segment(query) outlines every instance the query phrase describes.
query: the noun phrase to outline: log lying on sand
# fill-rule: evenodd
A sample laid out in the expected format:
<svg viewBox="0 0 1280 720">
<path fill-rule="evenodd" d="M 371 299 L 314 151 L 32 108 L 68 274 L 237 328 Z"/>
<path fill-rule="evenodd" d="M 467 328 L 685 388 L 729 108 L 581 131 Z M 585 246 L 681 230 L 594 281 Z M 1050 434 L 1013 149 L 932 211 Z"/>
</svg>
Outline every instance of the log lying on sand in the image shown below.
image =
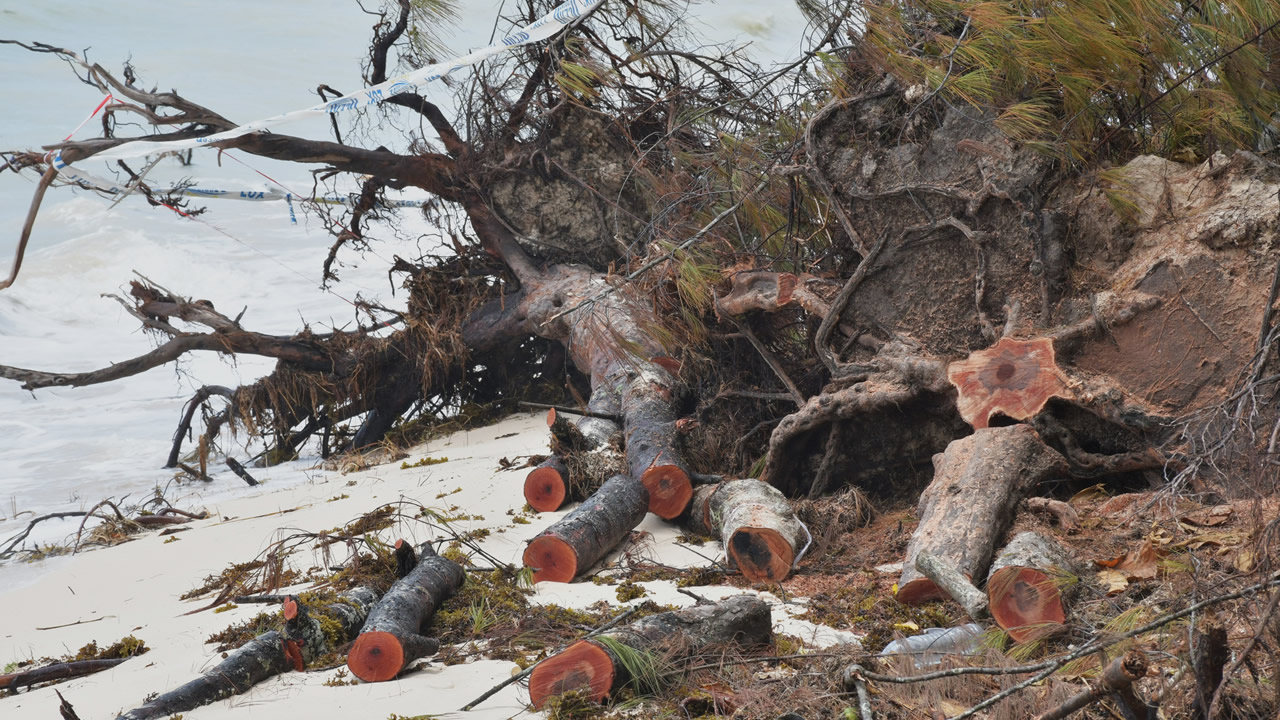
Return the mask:
<svg viewBox="0 0 1280 720">
<path fill-rule="evenodd" d="M 732 563 L 752 582 L 778 582 L 784 580 L 808 542 L 808 532 L 781 491 L 756 479 L 737 479 L 710 486 L 697 486 L 690 509 L 690 529 L 696 532 L 720 538 Z"/>
<path fill-rule="evenodd" d="M 1000 553 L 992 564 L 986 587 L 990 611 L 996 622 L 1018 643 L 1047 636 L 1062 628 L 1065 620 L 1061 583 L 1054 580 L 1063 572 L 1070 572 L 1074 565 L 1068 552 L 1054 540 L 1033 531 L 1017 534 Z"/>
<path fill-rule="evenodd" d="M 649 492 L 642 483 L 627 475 L 616 475 L 608 480 L 594 495 L 532 540 L 523 553 L 523 565 L 534 569 L 534 581 L 568 582 L 591 566 L 624 540 L 643 518 L 649 506 Z"/>
<path fill-rule="evenodd" d="M 580 689 L 595 701 L 601 700 L 629 679 L 622 663 L 610 646 L 621 645 L 643 653 L 665 657 L 689 657 L 701 651 L 733 644 L 748 649 L 766 646 L 772 639 L 772 621 L 768 605 L 757 596 L 744 594 L 731 597 L 715 604 L 700 605 L 650 616 L 630 625 L 575 644 L 538 664 L 530 675 L 530 702 L 539 709 L 549 697 Z"/>
<path fill-rule="evenodd" d="M 547 412 L 547 423 L 551 431 L 551 456 L 528 474 L 524 486 L 525 500 L 538 512 L 556 511 L 566 503 L 584 500 L 596 491 L 604 480 L 623 470 L 624 466 L 617 449 L 621 446 L 621 429 L 618 423 L 604 416 L 589 404 L 585 414 L 573 422 L 564 414 L 553 408 Z M 611 407 L 613 403 L 597 402 L 600 406 Z M 605 398 L 606 393 L 597 393 L 593 398 Z"/>
<path fill-rule="evenodd" d="M 116 720 L 147 720 L 182 713 L 246 691 L 263 680 L 290 670 L 301 670 L 308 661 L 336 649 L 314 618 L 298 620 L 305 612 L 295 598 L 285 600 L 286 628 L 284 632 L 274 630 L 261 634 L 232 653 L 220 663 L 199 677 L 173 690 L 158 696 L 140 707 L 120 715 Z M 327 606 L 320 612 L 337 621 L 340 630 L 336 639 L 342 643 L 357 633 L 377 596 L 376 591 L 368 588 L 358 588 L 342 595 L 340 601 Z"/>
<path fill-rule="evenodd" d="M 970 436 L 951 442 L 945 451 L 934 457 L 935 478 L 921 495 L 918 511 L 920 522 L 909 543 L 896 597 L 903 604 L 917 604 L 943 596 L 938 587 L 915 568 L 916 555 L 924 549 L 952 564 L 971 581 L 986 572 L 998 541 L 1010 523 L 1017 505 L 1040 481 L 1065 473 L 1065 461 L 1059 454 L 1042 443 L 1034 430 L 1025 424 L 1004 427 L 980 429 Z"/>
<path fill-rule="evenodd" d="M 690 475 L 679 454 L 675 429 L 677 416 L 672 394 L 673 379 L 669 373 L 655 365 L 653 371 L 641 373 L 624 391 L 623 404 L 630 409 L 625 416 L 624 429 L 627 462 L 632 476 L 640 480 L 649 492 L 648 510 L 668 521 L 674 519 L 685 511 L 692 497 L 693 491 Z"/>
<path fill-rule="evenodd" d="M 355 676 L 367 682 L 379 682 L 394 679 L 409 663 L 438 651 L 439 642 L 419 634 L 421 627 L 444 601 L 456 593 L 464 582 L 465 574 L 460 565 L 436 554 L 427 543 L 417 549 L 418 564 L 410 573 L 397 581 L 370 611 L 364 626 L 348 654 L 348 667 Z"/>
<path fill-rule="evenodd" d="M 569 494 L 569 471 L 563 460 L 553 454 L 526 475 L 523 491 L 526 502 L 537 512 L 552 512 L 558 510 L 564 503 Z"/>
</svg>

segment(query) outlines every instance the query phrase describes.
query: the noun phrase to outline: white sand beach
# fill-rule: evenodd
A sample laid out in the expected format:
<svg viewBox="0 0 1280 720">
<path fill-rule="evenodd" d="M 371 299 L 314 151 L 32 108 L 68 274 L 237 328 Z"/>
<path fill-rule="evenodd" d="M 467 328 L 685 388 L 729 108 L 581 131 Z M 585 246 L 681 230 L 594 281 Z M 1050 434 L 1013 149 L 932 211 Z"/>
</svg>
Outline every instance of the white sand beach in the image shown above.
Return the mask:
<svg viewBox="0 0 1280 720">
<path fill-rule="evenodd" d="M 547 452 L 547 431 L 542 415 L 523 414 L 487 427 L 455 434 L 415 448 L 405 462 L 411 465 L 423 457 L 449 457 L 445 463 L 402 470 L 400 461 L 351 473 L 319 472 L 312 482 L 283 489 L 245 487 L 242 496 L 206 507 L 212 518 L 190 523 L 191 530 L 165 537 L 151 531 L 123 544 L 56 559 L 35 582 L 0 592 L 0 665 L 17 660 L 63 656 L 94 640 L 102 647 L 132 633 L 153 650 L 100 673 L 0 699 L 0 715 L 7 720 L 46 719 L 57 713 L 59 689 L 84 720 L 108 719 L 142 704 L 146 696 L 178 687 L 222 659 L 205 640 L 212 633 L 262 612 L 267 606 L 241 605 L 225 612 L 184 613 L 210 604 L 210 596 L 182 602 L 179 597 L 231 563 L 249 561 L 281 537 L 297 531 L 320 531 L 342 525 L 387 502 L 404 499 L 485 518 L 455 523 L 456 530 L 491 529 L 480 546 L 500 561 L 519 565 L 525 543 L 570 509 L 536 515 L 526 525 L 512 521 L 525 505 L 521 489 L 527 468 L 500 469 L 503 457 L 520 465 L 523 456 Z M 384 718 L 391 715 L 481 718 L 538 717 L 527 709 L 527 689 L 514 683 L 467 714 L 458 709 L 518 670 L 515 663 L 483 659 L 446 667 L 426 659 L 418 670 L 386 683 L 325 686 L 340 670 L 289 673 L 263 682 L 247 693 L 184 714 L 194 720 L 283 716 Z M 649 514 L 627 545 L 605 559 L 604 564 L 647 560 L 678 567 L 704 565 L 722 550 L 717 543 L 694 547 L 676 542 L 681 529 Z M 775 628 L 819 645 L 856 641 L 855 636 L 791 618 L 804 609 L 803 599 L 789 598 L 787 604 L 763 592 L 774 605 Z M 582 608 L 604 599 L 619 606 L 614 586 L 579 583 L 539 583 L 532 602 Z M 683 607 L 695 602 L 667 581 L 643 582 L 649 600 Z M 401 525 L 381 533 L 388 542 L 402 536 L 417 542 L 432 539 Z M 727 585 L 694 589 L 712 601 L 744 591 Z M 323 563 L 318 553 L 293 559 L 300 566 Z"/>
</svg>

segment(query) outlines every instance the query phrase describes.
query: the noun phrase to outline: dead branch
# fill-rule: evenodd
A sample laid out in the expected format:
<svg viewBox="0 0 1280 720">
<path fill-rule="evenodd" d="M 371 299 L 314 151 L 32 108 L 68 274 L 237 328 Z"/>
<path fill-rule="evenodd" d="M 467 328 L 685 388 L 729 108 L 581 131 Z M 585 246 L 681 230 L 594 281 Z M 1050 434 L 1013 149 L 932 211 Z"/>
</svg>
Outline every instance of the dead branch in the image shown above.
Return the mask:
<svg viewBox="0 0 1280 720">
<path fill-rule="evenodd" d="M 111 668 L 131 658 L 98 659 L 58 663 L 35 669 L 14 673 L 0 675 L 0 690 L 15 691 L 19 688 L 41 683 L 80 677 Z"/>
<path fill-rule="evenodd" d="M 1109 693 L 1123 693 L 1131 688 L 1133 682 L 1145 676 L 1147 669 L 1147 662 L 1144 654 L 1134 649 L 1115 659 L 1104 669 L 1100 678 L 1088 689 L 1074 696 L 1056 708 L 1036 716 L 1035 720 L 1060 720 L 1074 713 Z M 1145 712 L 1137 717 L 1146 717 Z"/>
<path fill-rule="evenodd" d="M 51 165 L 43 174 L 35 189 L 25 222 L 20 236 L 12 267 L 8 278 L 0 283 L 0 290 L 10 287 L 16 279 L 21 268 L 27 246 L 34 224 L 35 220 L 44 196 L 45 192 L 57 174 L 57 170 Z"/>
<path fill-rule="evenodd" d="M 168 468 L 177 467 L 182 444 L 185 437 L 189 436 L 191 423 L 196 409 L 204 403 L 211 395 L 219 395 L 229 399 L 233 398 L 234 392 L 229 388 L 222 386 L 211 386 L 207 385 L 200 388 L 188 402 L 184 409 L 183 415 L 173 437 L 173 443 L 168 458 L 164 467 Z"/>
</svg>

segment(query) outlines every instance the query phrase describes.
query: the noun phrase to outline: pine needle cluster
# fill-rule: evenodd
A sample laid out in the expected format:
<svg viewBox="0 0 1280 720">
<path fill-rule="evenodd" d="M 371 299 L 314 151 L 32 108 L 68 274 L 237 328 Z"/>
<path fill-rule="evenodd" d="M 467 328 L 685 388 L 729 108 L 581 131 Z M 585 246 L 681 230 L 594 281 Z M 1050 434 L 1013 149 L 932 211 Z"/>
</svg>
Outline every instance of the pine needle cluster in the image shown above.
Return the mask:
<svg viewBox="0 0 1280 720">
<path fill-rule="evenodd" d="M 906 83 L 925 86 L 927 95 L 995 111 L 998 128 L 1010 136 L 1073 163 L 1098 158 L 1122 160 L 1139 153 L 1153 153 L 1185 161 L 1200 160 L 1216 151 L 1242 148 L 1265 152 L 1274 149 L 1280 130 L 1280 5 L 1270 0 L 1097 0 L 986 2 L 971 0 L 893 0 L 863 3 L 863 35 L 876 61 Z"/>
</svg>

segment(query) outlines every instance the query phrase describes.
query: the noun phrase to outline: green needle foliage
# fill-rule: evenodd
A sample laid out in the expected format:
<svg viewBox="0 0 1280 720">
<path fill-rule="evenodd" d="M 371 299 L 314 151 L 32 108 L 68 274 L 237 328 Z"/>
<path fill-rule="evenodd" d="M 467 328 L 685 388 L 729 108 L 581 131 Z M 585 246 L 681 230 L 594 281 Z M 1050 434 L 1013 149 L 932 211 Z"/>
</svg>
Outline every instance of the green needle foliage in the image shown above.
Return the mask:
<svg viewBox="0 0 1280 720">
<path fill-rule="evenodd" d="M 1097 0 L 985 2 L 970 0 L 903 0 L 863 3 L 864 36 L 876 60 L 909 85 L 925 85 L 928 95 L 994 110 L 998 127 L 1010 136 L 1074 163 L 1094 159 L 1124 160 L 1137 153 L 1155 153 L 1185 161 L 1200 160 L 1216 151 L 1240 148 L 1270 151 L 1280 128 L 1280 4 L 1270 1 Z"/>
</svg>

